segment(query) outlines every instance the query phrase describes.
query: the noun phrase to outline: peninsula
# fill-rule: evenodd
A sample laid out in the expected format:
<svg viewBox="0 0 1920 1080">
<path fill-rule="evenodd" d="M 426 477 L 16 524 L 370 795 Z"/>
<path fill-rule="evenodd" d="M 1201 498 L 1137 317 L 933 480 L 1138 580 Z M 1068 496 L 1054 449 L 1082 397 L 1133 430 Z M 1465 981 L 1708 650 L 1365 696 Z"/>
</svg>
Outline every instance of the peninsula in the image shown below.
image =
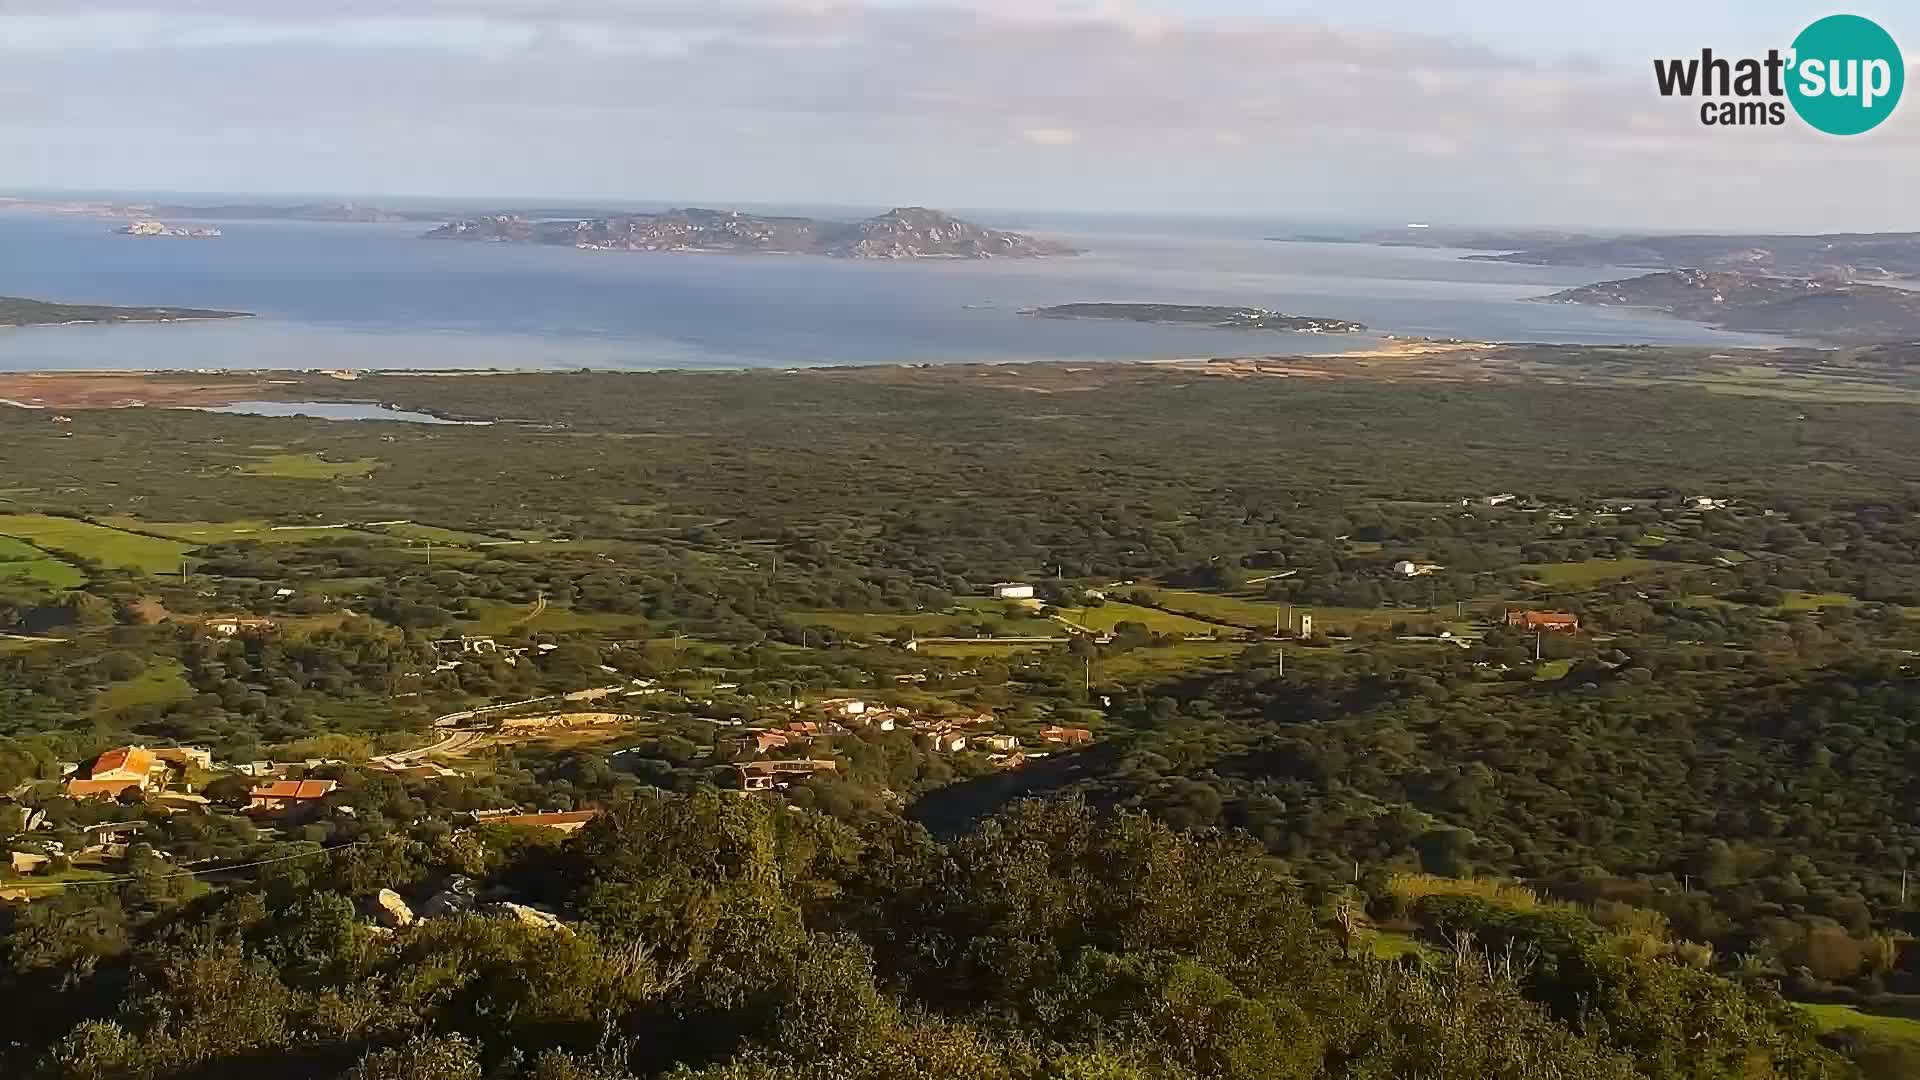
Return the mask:
<svg viewBox="0 0 1920 1080">
<path fill-rule="evenodd" d="M 56 303 L 18 297 L 0 297 L 0 327 L 126 323 L 143 323 L 242 318 L 251 317 L 251 313 L 219 310 L 173 307 L 138 307 Z"/>
<path fill-rule="evenodd" d="M 987 228 L 927 208 L 906 206 L 862 221 L 843 222 L 791 216 L 766 216 L 727 210 L 684 208 L 655 213 L 540 219 L 505 213 L 451 222 L 424 234 L 430 239 L 559 245 L 595 250 L 716 252 L 821 255 L 856 259 L 1038 257 L 1080 254 L 1079 249 L 1019 233 Z"/>
<path fill-rule="evenodd" d="M 1653 310 L 1731 330 L 1781 333 L 1834 344 L 1857 345 L 1910 341 L 1920 337 L 1920 292 L 1832 279 L 1778 277 L 1752 273 L 1682 269 L 1576 287 L 1537 298 L 1541 302 L 1630 307 Z"/>
<path fill-rule="evenodd" d="M 1101 319 L 1239 330 L 1266 330 L 1317 333 L 1349 333 L 1366 331 L 1367 327 L 1361 323 L 1342 319 L 1282 314 L 1256 307 L 1151 303 L 1071 303 L 1026 310 L 1022 313 L 1042 318 L 1077 319 Z"/>
<path fill-rule="evenodd" d="M 1693 269 L 1800 277 L 1908 277 L 1920 275 L 1920 232 L 1892 232 L 1806 235 L 1745 234 L 1715 235 L 1642 235 L 1546 244 L 1503 253 L 1466 256 L 1471 260 L 1559 266 L 1609 266 L 1670 270 Z"/>
</svg>

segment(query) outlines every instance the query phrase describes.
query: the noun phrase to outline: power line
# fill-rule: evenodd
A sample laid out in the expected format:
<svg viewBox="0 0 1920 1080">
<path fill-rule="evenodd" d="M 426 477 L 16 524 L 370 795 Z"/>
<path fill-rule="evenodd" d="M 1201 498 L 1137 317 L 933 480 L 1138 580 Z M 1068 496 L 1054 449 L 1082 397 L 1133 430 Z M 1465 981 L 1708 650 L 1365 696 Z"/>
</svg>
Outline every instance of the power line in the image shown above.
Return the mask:
<svg viewBox="0 0 1920 1080">
<path fill-rule="evenodd" d="M 103 885 L 189 878 L 246 869 L 325 854 L 367 845 L 370 841 L 361 840 L 337 846 L 252 862 L 192 871 L 186 871 L 157 875 L 125 875 L 116 877 L 85 879 L 67 881 L 23 882 L 0 882 L 0 891 L 15 888 L 63 888 L 77 886 Z"/>
</svg>

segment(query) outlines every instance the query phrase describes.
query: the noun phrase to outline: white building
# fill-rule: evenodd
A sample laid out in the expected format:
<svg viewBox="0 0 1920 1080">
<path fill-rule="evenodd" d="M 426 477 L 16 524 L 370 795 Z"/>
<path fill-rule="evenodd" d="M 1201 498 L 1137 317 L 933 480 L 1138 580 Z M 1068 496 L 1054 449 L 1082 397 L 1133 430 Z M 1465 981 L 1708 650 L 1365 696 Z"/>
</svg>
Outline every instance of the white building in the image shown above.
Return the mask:
<svg viewBox="0 0 1920 1080">
<path fill-rule="evenodd" d="M 1032 599 L 1035 595 L 1033 585 L 1023 583 L 1003 582 L 992 585 L 992 593 L 995 598 L 1004 599 Z"/>
</svg>

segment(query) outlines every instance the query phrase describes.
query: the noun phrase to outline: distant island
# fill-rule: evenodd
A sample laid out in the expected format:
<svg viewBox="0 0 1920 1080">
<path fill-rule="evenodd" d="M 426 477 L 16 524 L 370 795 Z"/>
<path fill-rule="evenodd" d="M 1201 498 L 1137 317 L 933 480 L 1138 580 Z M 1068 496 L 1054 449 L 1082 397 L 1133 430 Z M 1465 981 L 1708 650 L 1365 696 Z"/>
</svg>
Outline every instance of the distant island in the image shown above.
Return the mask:
<svg viewBox="0 0 1920 1080">
<path fill-rule="evenodd" d="M 139 219 L 235 220 L 280 220 L 357 223 L 427 222 L 445 220 L 448 213 L 443 209 L 394 209 L 370 207 L 351 203 L 319 203 L 283 205 L 261 203 L 187 204 L 81 199 L 58 199 L 0 196 L 0 210 L 10 210 Z"/>
<path fill-rule="evenodd" d="M 1473 260 L 1561 266 L 1616 266 L 1659 269 L 1692 269 L 1774 275 L 1793 278 L 1920 277 L 1920 232 L 1803 235 L 1643 235 L 1543 245 L 1496 255 L 1467 256 Z"/>
<path fill-rule="evenodd" d="M 1394 228 L 1330 228 L 1309 232 L 1265 236 L 1265 241 L 1286 243 L 1354 244 L 1417 248 L 1447 248 L 1491 252 L 1510 252 L 1522 249 L 1587 242 L 1598 239 L 1591 234 L 1542 229 L 1507 229 L 1437 226 L 1416 223 Z"/>
<path fill-rule="evenodd" d="M 1200 326 L 1217 329 L 1282 331 L 1320 333 L 1349 333 L 1366 331 L 1366 325 L 1349 320 L 1283 314 L 1256 307 L 1146 303 L 1071 303 L 1026 310 L 1022 313 L 1042 318 L 1119 320 L 1149 323 Z"/>
<path fill-rule="evenodd" d="M 244 312 L 172 307 L 137 307 L 54 303 L 18 297 L 0 297 L 0 327 L 126 323 L 144 323 L 243 318 L 252 316 Z"/>
<path fill-rule="evenodd" d="M 1920 339 L 1920 292 L 1833 279 L 1783 277 L 1741 272 L 1682 269 L 1572 288 L 1535 299 L 1544 302 L 1629 307 L 1653 310 L 1731 330 L 1780 333 L 1837 344 L 1858 345 Z"/>
<path fill-rule="evenodd" d="M 202 227 L 198 228 L 170 225 L 154 220 L 139 220 L 115 230 L 119 234 L 144 237 L 211 238 L 218 238 L 223 234 L 218 227 Z"/>
<path fill-rule="evenodd" d="M 818 255 L 863 259 L 940 258 L 1029 258 L 1080 254 L 1079 249 L 1019 233 L 985 228 L 927 208 L 906 206 L 862 221 L 840 222 L 801 217 L 755 215 L 738 211 L 689 208 L 654 213 L 538 220 L 517 214 L 499 214 L 451 222 L 425 234 L 428 239 L 559 245 L 591 250 L 720 252 Z"/>
<path fill-rule="evenodd" d="M 1459 227 L 1411 224 L 1395 228 L 1332 228 L 1263 238 L 1275 242 L 1367 244 L 1394 247 L 1467 249 L 1485 253 L 1463 256 L 1469 260 L 1533 265 L 1625 267 L 1665 270 L 1692 269 L 1756 273 L 1796 278 L 1835 277 L 1859 278 L 1920 277 L 1920 233 L 1754 234 L 1651 234 L 1610 236 L 1549 229 Z"/>
</svg>

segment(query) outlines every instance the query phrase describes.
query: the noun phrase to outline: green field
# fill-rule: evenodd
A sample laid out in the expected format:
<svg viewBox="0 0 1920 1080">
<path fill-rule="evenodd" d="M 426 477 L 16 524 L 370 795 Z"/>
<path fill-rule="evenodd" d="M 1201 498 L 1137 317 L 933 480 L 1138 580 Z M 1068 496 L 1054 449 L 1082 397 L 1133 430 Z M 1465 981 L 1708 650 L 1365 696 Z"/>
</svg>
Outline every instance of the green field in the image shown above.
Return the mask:
<svg viewBox="0 0 1920 1080">
<path fill-rule="evenodd" d="M 1822 1033 L 1857 1028 L 1888 1040 L 1901 1042 L 1920 1047 L 1920 1020 L 1904 1017 L 1863 1012 L 1853 1005 L 1797 1003 L 1797 1007 L 1809 1014 Z"/>
<path fill-rule="evenodd" d="M 36 514 L 0 515 L 0 536 L 8 536 L 23 540 L 47 551 L 74 556 L 109 566 L 133 569 L 155 574 L 177 571 L 181 556 L 192 547 L 180 542 L 135 534 L 73 519 Z"/>
<path fill-rule="evenodd" d="M 1829 592 L 1815 593 L 1790 591 L 1780 605 L 1781 610 L 1816 610 L 1826 607 L 1840 607 L 1854 605 L 1858 601 L 1850 594 Z"/>
<path fill-rule="evenodd" d="M 1095 662 L 1093 674 L 1096 685 L 1104 681 L 1133 682 L 1200 671 L 1225 670 L 1247 646 L 1245 642 L 1185 642 L 1177 645 L 1133 649 L 1113 657 Z"/>
<path fill-rule="evenodd" d="M 979 622 L 991 620 L 997 627 L 996 633 L 1008 636 L 1066 636 L 1069 631 L 1058 623 L 1029 613 L 1007 617 L 1003 601 L 963 601 L 954 608 L 941 612 L 893 612 L 793 611 L 789 617 L 800 626 L 824 626 L 839 632 L 887 635 L 903 627 L 924 636 L 972 636 Z"/>
<path fill-rule="evenodd" d="M 221 522 L 203 521 L 150 521 L 129 515 L 113 515 L 96 519 L 101 523 L 126 531 L 151 534 L 196 545 L 203 545 L 240 541 L 254 541 L 268 543 L 298 543 L 321 537 L 337 537 L 348 536 L 377 541 L 383 538 L 371 533 L 357 530 L 293 526 L 277 527 L 265 519 L 245 519 Z"/>
<path fill-rule="evenodd" d="M 379 458 L 367 457 L 341 462 L 328 461 L 317 453 L 281 453 L 242 465 L 242 471 L 254 475 L 279 478 L 328 480 L 365 477 L 381 464 Z"/>
<path fill-rule="evenodd" d="M 110 686 L 99 693 L 94 702 L 95 713 L 110 714 L 138 706 L 173 702 L 192 697 L 194 692 L 187 682 L 184 671 L 176 661 L 163 664 L 158 663 L 136 678 Z"/>
<path fill-rule="evenodd" d="M 1030 651 L 1043 652 L 1060 647 L 1055 645 L 1027 643 L 1000 643 L 985 640 L 976 642 L 923 644 L 919 649 L 922 655 L 966 659 L 985 658 L 1004 659 L 1017 653 Z"/>
<path fill-rule="evenodd" d="M 1367 939 L 1367 946 L 1372 955 L 1382 960 L 1397 961 L 1404 957 L 1410 956 L 1426 959 L 1437 955 L 1432 947 L 1403 932 L 1379 930 L 1372 933 Z"/>
<path fill-rule="evenodd" d="M 1698 569 L 1698 564 L 1637 558 L 1622 559 L 1593 559 L 1577 562 L 1521 565 L 1519 569 L 1546 584 L 1577 587 L 1594 585 L 1601 582 L 1626 579 L 1661 570 L 1675 571 Z"/>
<path fill-rule="evenodd" d="M 0 582 L 28 584 L 56 590 L 71 589 L 83 584 L 87 578 L 81 570 L 31 545 L 10 537 L 0 537 Z"/>
<path fill-rule="evenodd" d="M 1572 661 L 1568 659 L 1556 659 L 1542 662 L 1534 667 L 1534 681 L 1554 681 L 1564 678 L 1572 666 Z"/>
<path fill-rule="evenodd" d="M 462 546 L 497 545 L 505 538 L 497 536 L 415 523 L 408 522 L 374 527 L 376 532 L 405 540 L 419 540 L 439 544 Z"/>
<path fill-rule="evenodd" d="M 1244 594 L 1221 594 L 1179 589 L 1157 588 L 1149 590 L 1159 604 L 1169 610 L 1249 629 L 1272 633 L 1278 615 L 1284 624 L 1286 605 Z M 1292 610 L 1296 620 L 1302 615 L 1311 615 L 1316 630 L 1353 629 L 1363 627 L 1385 627 L 1400 621 L 1430 621 L 1458 631 L 1469 626 L 1467 622 L 1444 617 L 1453 611 L 1452 605 L 1443 602 L 1434 613 L 1408 608 L 1359 608 L 1295 605 Z"/>
<path fill-rule="evenodd" d="M 1221 631 L 1223 627 L 1186 616 L 1125 603 L 1109 601 L 1098 607 L 1061 609 L 1061 614 L 1069 620 L 1097 631 L 1110 631 L 1121 622 L 1142 623 L 1155 633 L 1208 635 Z"/>
</svg>

